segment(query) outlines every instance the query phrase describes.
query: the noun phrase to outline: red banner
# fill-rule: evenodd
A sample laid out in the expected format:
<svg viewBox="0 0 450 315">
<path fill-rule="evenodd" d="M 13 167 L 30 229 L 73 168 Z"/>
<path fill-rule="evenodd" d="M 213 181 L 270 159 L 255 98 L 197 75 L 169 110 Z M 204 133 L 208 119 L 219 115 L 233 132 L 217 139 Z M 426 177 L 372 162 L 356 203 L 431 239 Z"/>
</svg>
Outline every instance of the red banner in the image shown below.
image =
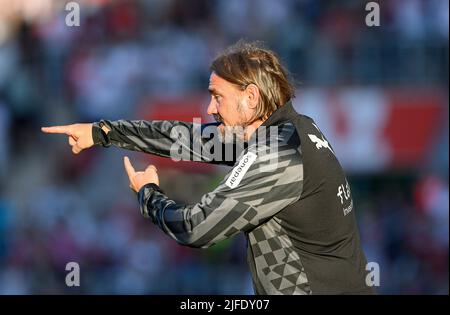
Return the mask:
<svg viewBox="0 0 450 315">
<path fill-rule="evenodd" d="M 386 90 L 375 88 L 334 89 L 311 89 L 299 90 L 293 103 L 297 111 L 313 118 L 332 145 L 337 156 L 346 170 L 355 172 L 378 171 L 385 169 L 417 167 L 425 163 L 446 121 L 448 104 L 447 96 L 442 90 L 420 89 L 408 89 Z M 201 118 L 202 123 L 213 121 L 206 113 L 209 96 L 203 93 L 197 93 L 149 100 L 142 107 L 142 113 L 139 117 L 149 120 L 179 120 L 192 122 L 194 118 Z M 187 171 L 206 172 L 214 170 L 213 166 L 202 163 L 182 162 L 175 162 L 170 159 L 156 158 L 151 157 L 151 161 L 161 167 L 180 168 Z"/>
</svg>

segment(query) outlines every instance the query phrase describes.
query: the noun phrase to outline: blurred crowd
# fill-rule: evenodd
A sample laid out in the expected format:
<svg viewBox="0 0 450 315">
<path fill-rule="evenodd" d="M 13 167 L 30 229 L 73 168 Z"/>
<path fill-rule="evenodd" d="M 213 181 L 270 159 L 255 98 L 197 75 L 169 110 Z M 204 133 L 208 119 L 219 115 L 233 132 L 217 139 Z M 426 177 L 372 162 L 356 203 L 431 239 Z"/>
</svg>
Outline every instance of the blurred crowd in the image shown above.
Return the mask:
<svg viewBox="0 0 450 315">
<path fill-rule="evenodd" d="M 80 27 L 68 27 L 64 22 L 68 12 L 61 8 L 44 18 L 32 19 L 19 16 L 9 24 L 9 34 L 3 33 L 0 25 L 0 294 L 65 293 L 108 293 L 253 294 L 252 285 L 245 257 L 245 240 L 242 235 L 204 250 L 180 247 L 139 214 L 136 197 L 129 189 L 122 164 L 123 150 L 94 148 L 77 156 L 72 155 L 64 137 L 41 135 L 40 126 L 111 119 L 138 119 L 151 97 L 174 95 L 206 90 L 209 74 L 209 63 L 217 52 L 240 38 L 264 41 L 278 53 L 300 86 L 318 86 L 322 88 L 365 85 L 422 87 L 431 85 L 448 91 L 448 0 L 410 0 L 380 1 L 381 26 L 369 28 L 364 24 L 366 12 L 361 1 L 272 0 L 164 1 L 82 1 Z M 448 153 L 440 152 L 447 160 L 447 169 L 439 173 L 427 171 L 426 167 L 416 170 L 389 171 L 379 174 L 349 174 L 362 238 L 368 261 L 379 262 L 381 274 L 380 294 L 448 294 Z M 160 172 L 161 186 L 172 199 L 187 203 L 197 202 L 202 194 L 213 189 L 224 174 L 223 170 L 202 173 L 165 169 Z M 71 261 L 78 262 L 81 270 L 81 287 L 66 287 L 66 263 Z M 134 159 L 145 165 L 142 153 L 127 153 Z"/>
</svg>

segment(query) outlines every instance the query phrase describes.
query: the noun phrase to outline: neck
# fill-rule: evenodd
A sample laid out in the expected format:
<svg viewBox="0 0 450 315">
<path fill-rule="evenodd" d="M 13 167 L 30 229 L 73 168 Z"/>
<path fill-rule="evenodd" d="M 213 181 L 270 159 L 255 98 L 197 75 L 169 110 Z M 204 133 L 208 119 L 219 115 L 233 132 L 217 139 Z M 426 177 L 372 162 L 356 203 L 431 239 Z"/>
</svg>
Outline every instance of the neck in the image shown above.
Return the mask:
<svg viewBox="0 0 450 315">
<path fill-rule="evenodd" d="M 245 130 L 245 140 L 248 141 L 259 126 L 261 126 L 264 121 L 265 120 L 256 120 L 247 126 Z"/>
</svg>

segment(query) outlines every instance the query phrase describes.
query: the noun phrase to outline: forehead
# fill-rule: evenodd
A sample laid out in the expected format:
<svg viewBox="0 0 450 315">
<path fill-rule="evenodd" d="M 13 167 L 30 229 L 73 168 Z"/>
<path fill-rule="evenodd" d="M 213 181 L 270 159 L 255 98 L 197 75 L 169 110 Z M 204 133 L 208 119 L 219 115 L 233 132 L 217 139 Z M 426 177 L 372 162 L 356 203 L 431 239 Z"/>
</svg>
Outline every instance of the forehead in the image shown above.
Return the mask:
<svg viewBox="0 0 450 315">
<path fill-rule="evenodd" d="M 213 71 L 210 76 L 209 83 L 209 90 L 219 91 L 224 92 L 229 92 L 236 91 L 238 90 L 236 86 L 235 85 L 220 77 L 216 74 Z"/>
</svg>

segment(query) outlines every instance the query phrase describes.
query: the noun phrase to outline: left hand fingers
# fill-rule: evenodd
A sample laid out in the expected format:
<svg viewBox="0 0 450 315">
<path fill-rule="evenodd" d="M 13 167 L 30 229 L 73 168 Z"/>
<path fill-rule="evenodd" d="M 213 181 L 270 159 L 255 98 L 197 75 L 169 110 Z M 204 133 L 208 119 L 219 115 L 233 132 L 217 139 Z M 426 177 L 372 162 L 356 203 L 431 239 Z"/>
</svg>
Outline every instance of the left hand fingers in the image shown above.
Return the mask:
<svg viewBox="0 0 450 315">
<path fill-rule="evenodd" d="M 144 172 L 144 176 L 146 179 L 146 183 L 150 182 L 151 183 L 155 183 L 153 184 L 159 185 L 159 177 L 157 172 L 157 168 L 153 165 L 148 165 Z"/>
<path fill-rule="evenodd" d="M 130 183 L 129 186 L 133 191 L 138 192 L 145 184 L 152 183 L 159 185 L 159 180 L 157 172 L 157 168 L 153 165 L 149 165 L 144 171 L 136 172 L 134 168 L 128 158 L 129 157 L 124 157 L 124 165 L 129 178 Z"/>
<path fill-rule="evenodd" d="M 150 164 L 145 170 L 145 172 L 152 170 L 155 172 L 157 172 L 157 168 L 153 165 Z"/>
<path fill-rule="evenodd" d="M 134 176 L 136 172 L 129 159 L 126 155 L 124 158 L 124 166 L 130 180 L 131 182 L 131 180 Z"/>
</svg>

